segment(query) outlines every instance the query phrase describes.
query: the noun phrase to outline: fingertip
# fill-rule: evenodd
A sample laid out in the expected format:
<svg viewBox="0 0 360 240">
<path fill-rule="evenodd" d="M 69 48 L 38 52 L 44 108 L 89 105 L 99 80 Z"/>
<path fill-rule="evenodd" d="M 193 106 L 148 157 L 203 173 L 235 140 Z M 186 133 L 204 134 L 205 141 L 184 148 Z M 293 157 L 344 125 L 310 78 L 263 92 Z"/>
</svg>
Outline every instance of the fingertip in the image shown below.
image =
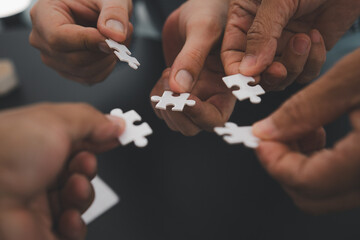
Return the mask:
<svg viewBox="0 0 360 240">
<path fill-rule="evenodd" d="M 239 66 L 239 72 L 246 76 L 250 76 L 254 75 L 255 71 L 255 69 L 257 62 L 257 56 L 248 54 L 246 54 L 243 58 Z"/>
<path fill-rule="evenodd" d="M 100 15 L 98 21 L 98 28 L 101 33 L 108 38 L 118 42 L 122 42 L 126 41 L 129 24 L 129 7 L 121 1 L 120 2 L 116 1 L 104 1 L 100 7 L 101 9 Z"/>
<path fill-rule="evenodd" d="M 86 235 L 87 230 L 86 225 L 82 219 L 79 211 L 75 209 L 69 209 L 64 212 L 60 217 L 58 227 L 58 231 L 62 237 L 66 238 L 67 239 L 84 239 Z"/>
<path fill-rule="evenodd" d="M 290 40 L 292 41 L 291 46 L 292 51 L 296 54 L 300 56 L 303 56 L 308 54 L 310 50 L 311 46 L 311 40 L 309 36 L 305 34 L 297 34 Z"/>
<path fill-rule="evenodd" d="M 191 92 L 193 85 L 194 79 L 192 75 L 188 70 L 182 69 L 180 70 L 175 70 L 176 72 L 170 74 L 169 82 L 169 86 L 170 90 L 176 93 L 182 93 Z"/>
<path fill-rule="evenodd" d="M 121 135 L 124 131 L 126 126 L 126 124 L 125 120 L 119 117 L 112 115 L 106 115 L 107 118 L 112 122 L 113 126 L 114 129 L 115 127 L 115 131 L 111 131 L 115 133 L 117 137 Z"/>
<path fill-rule="evenodd" d="M 261 139 L 266 140 L 270 140 L 275 139 L 278 135 L 278 130 L 271 117 L 269 117 L 265 119 L 255 123 L 253 126 L 252 131 L 255 136 Z"/>
<path fill-rule="evenodd" d="M 316 29 L 314 29 L 310 31 L 310 36 L 312 43 L 321 43 L 322 41 L 322 36 L 320 32 Z"/>
</svg>

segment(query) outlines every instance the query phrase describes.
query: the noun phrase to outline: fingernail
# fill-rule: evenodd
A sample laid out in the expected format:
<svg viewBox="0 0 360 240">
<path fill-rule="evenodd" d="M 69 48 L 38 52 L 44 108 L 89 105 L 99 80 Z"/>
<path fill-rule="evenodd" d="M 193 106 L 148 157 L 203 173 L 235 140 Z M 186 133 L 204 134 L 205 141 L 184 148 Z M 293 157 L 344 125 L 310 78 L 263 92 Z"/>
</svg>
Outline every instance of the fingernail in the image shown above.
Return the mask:
<svg viewBox="0 0 360 240">
<path fill-rule="evenodd" d="M 253 55 L 245 55 L 245 56 L 242 60 L 239 67 L 239 71 L 245 73 L 246 73 L 247 69 L 255 66 L 257 61 L 257 57 Z"/>
<path fill-rule="evenodd" d="M 312 30 L 310 33 L 311 41 L 314 43 L 320 43 L 321 41 L 321 35 L 319 31 L 317 30 Z"/>
<path fill-rule="evenodd" d="M 120 31 L 118 32 L 124 33 L 124 25 L 119 21 L 112 19 L 108 19 L 110 20 L 107 20 L 105 25 L 106 27 L 115 31 Z"/>
<path fill-rule="evenodd" d="M 307 39 L 303 37 L 295 37 L 294 41 L 293 42 L 293 49 L 297 54 L 302 55 L 306 54 L 310 45 L 310 41 Z"/>
<path fill-rule="evenodd" d="M 177 74 L 175 78 L 175 81 L 182 87 L 185 92 L 190 92 L 192 89 L 193 82 L 193 78 L 191 74 L 188 71 L 184 70 L 180 70 Z"/>
<path fill-rule="evenodd" d="M 98 46 L 101 52 L 102 51 L 104 53 L 108 54 L 112 53 L 112 51 L 105 42 L 100 42 Z"/>
<path fill-rule="evenodd" d="M 120 135 L 123 131 L 125 127 L 125 121 L 121 118 L 114 116 L 110 115 L 106 115 L 106 116 L 115 126 L 119 127 L 119 130 L 118 135 Z"/>
<path fill-rule="evenodd" d="M 253 125 L 253 130 L 254 135 L 260 138 L 265 140 L 270 139 L 268 140 L 275 138 L 277 134 L 278 131 L 272 119 L 273 118 L 267 118 L 263 120 L 258 122 Z"/>
</svg>

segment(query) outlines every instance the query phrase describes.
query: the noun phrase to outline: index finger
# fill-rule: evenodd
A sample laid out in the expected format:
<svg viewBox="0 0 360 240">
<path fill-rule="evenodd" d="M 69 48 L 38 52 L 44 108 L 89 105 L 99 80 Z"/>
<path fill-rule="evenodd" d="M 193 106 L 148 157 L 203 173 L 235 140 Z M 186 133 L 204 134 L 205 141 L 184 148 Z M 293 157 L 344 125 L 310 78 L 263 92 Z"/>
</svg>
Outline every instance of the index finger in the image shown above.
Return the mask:
<svg viewBox="0 0 360 240">
<path fill-rule="evenodd" d="M 67 52 L 83 50 L 100 51 L 99 44 L 105 42 L 105 37 L 101 35 L 97 29 L 92 27 L 86 27 L 76 24 L 73 14 L 71 12 L 71 7 L 60 1 L 40 1 L 31 9 L 31 17 L 34 29 L 45 41 L 52 49 L 63 52 Z M 82 10 L 88 19 L 92 19 L 96 20 L 99 14 L 94 11 L 83 6 Z"/>
<path fill-rule="evenodd" d="M 360 142 L 360 136 L 353 133 L 351 133 L 334 147 L 330 150 L 325 149 L 314 154 L 309 157 L 290 148 L 289 146 L 279 142 L 261 142 L 257 150 L 257 154 L 261 163 L 271 176 L 290 189 L 314 196 L 326 196 L 335 195 L 341 192 L 347 191 L 355 185 L 354 179 L 358 178 L 360 166 L 360 151 L 356 143 Z"/>
</svg>

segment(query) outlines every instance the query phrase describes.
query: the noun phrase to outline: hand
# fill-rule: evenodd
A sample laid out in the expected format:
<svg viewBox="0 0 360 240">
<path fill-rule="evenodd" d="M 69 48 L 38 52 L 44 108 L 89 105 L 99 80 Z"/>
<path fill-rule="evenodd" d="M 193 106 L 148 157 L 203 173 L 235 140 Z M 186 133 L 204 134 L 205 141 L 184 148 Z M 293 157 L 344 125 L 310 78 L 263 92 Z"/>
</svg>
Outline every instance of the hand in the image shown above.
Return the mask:
<svg viewBox="0 0 360 240">
<path fill-rule="evenodd" d="M 45 64 L 54 69 L 61 75 L 66 78 L 85 84 L 94 84 L 103 81 L 112 71 L 116 63 L 116 57 L 113 52 L 105 43 L 105 38 L 110 38 L 118 42 L 128 42 L 131 35 L 133 28 L 129 20 L 132 9 L 132 0 L 79 0 L 75 1 L 67 0 L 39 0 L 31 10 L 31 17 L 33 25 L 33 29 L 30 35 L 30 44 L 40 50 L 42 59 Z"/>
<path fill-rule="evenodd" d="M 235 99 L 231 93 L 223 83 L 221 79 L 224 75 L 218 49 L 226 19 L 227 7 L 227 1 L 219 0 L 210 0 L 205 3 L 201 0 L 192 0 L 187 2 L 169 16 L 164 26 L 163 33 L 163 43 L 166 62 L 170 68 L 166 69 L 161 78 L 152 90 L 151 95 L 162 95 L 164 90 L 171 90 L 177 93 L 187 92 L 191 93 L 190 99 L 197 101 L 194 107 L 185 107 L 183 112 L 176 112 L 155 110 L 158 117 L 165 120 L 168 126 L 173 130 L 189 136 L 197 134 L 202 129 L 212 131 L 215 126 L 223 125 L 229 118 L 233 110 L 235 103 Z"/>
<path fill-rule="evenodd" d="M 268 0 L 257 1 L 241 0 L 232 0 L 229 12 L 229 17 L 223 43 L 222 58 L 227 74 L 241 73 L 248 76 L 257 76 L 261 74 L 261 84 L 269 85 L 270 90 L 277 90 L 282 89 L 290 84 L 295 80 L 302 83 L 308 82 L 318 76 L 326 56 L 325 46 L 328 51 L 349 28 L 359 15 L 360 9 L 360 3 L 355 0 L 318 0 L 314 1 Z"/>
<path fill-rule="evenodd" d="M 268 118 L 254 125 L 253 131 L 255 135 L 264 140 L 257 150 L 260 161 L 271 176 L 278 180 L 300 208 L 311 213 L 323 213 L 331 211 L 342 210 L 360 206 L 360 190 L 359 186 L 360 164 L 360 150 L 358 145 L 360 140 L 360 71 L 358 65 L 360 58 L 360 48 L 346 57 L 333 67 L 329 72 L 314 83 L 295 95 Z M 321 127 L 346 113 L 349 114 L 353 129 L 346 137 L 341 140 L 331 149 L 321 149 L 324 145 L 324 132 Z"/>
<path fill-rule="evenodd" d="M 117 137 L 123 132 L 124 124 L 122 119 L 111 117 L 107 118 L 102 114 L 87 105 L 79 104 L 44 104 L 20 109 L 5 111 L 0 114 L 0 215 L 0 238 L 5 240 L 26 239 L 30 240 L 55 239 L 85 239 L 86 226 L 81 219 L 81 215 L 91 204 L 94 194 L 90 181 L 96 174 L 96 158 L 94 153 L 105 151 L 118 145 Z"/>
</svg>

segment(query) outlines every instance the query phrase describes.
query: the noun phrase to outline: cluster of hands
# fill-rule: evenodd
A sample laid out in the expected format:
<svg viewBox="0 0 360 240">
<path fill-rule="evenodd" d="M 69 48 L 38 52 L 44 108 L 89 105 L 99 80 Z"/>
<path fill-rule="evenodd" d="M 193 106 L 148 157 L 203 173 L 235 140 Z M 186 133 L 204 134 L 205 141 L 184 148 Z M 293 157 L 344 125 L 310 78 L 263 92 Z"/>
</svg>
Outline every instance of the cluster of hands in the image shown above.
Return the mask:
<svg viewBox="0 0 360 240">
<path fill-rule="evenodd" d="M 163 90 L 171 90 L 178 93 L 189 92 L 197 104 L 181 113 L 154 109 L 157 116 L 165 121 L 169 128 L 188 136 L 196 135 L 201 130 L 212 131 L 214 127 L 223 125 L 229 118 L 234 108 L 235 98 L 222 82 L 221 77 L 240 73 L 252 77 L 269 92 L 283 90 L 293 82 L 306 83 L 318 77 L 327 53 L 360 15 L 360 0 L 207 0 L 188 0 L 168 17 L 162 32 L 163 48 L 167 67 L 153 89 L 151 95 L 162 95 Z M 73 240 L 84 239 L 87 230 L 80 216 L 91 205 L 94 195 L 90 182 L 96 173 L 96 154 L 118 146 L 117 138 L 125 128 L 123 119 L 104 115 L 86 104 L 41 104 L 2 112 L 0 116 L 2 136 L 0 142 L 0 239 L 60 239 Z M 271 176 L 277 180 L 301 210 L 316 214 L 353 208 L 360 205 L 360 149 L 357 144 L 360 139 L 360 48 L 342 59 L 327 73 L 293 96 L 269 117 L 254 124 L 253 133 L 262 140 L 256 152 L 261 163 Z M 31 12 L 33 27 L 30 37 L 30 43 L 40 50 L 42 61 L 66 78 L 85 84 L 93 84 L 103 81 L 112 71 L 116 63 L 116 57 L 104 42 L 108 38 L 126 44 L 130 43 L 133 27 L 129 20 L 132 10 L 132 2 L 128 0 L 38 0 Z M 331 149 L 325 149 L 325 132 L 322 126 L 345 114 L 349 115 L 353 130 Z"/>
</svg>

